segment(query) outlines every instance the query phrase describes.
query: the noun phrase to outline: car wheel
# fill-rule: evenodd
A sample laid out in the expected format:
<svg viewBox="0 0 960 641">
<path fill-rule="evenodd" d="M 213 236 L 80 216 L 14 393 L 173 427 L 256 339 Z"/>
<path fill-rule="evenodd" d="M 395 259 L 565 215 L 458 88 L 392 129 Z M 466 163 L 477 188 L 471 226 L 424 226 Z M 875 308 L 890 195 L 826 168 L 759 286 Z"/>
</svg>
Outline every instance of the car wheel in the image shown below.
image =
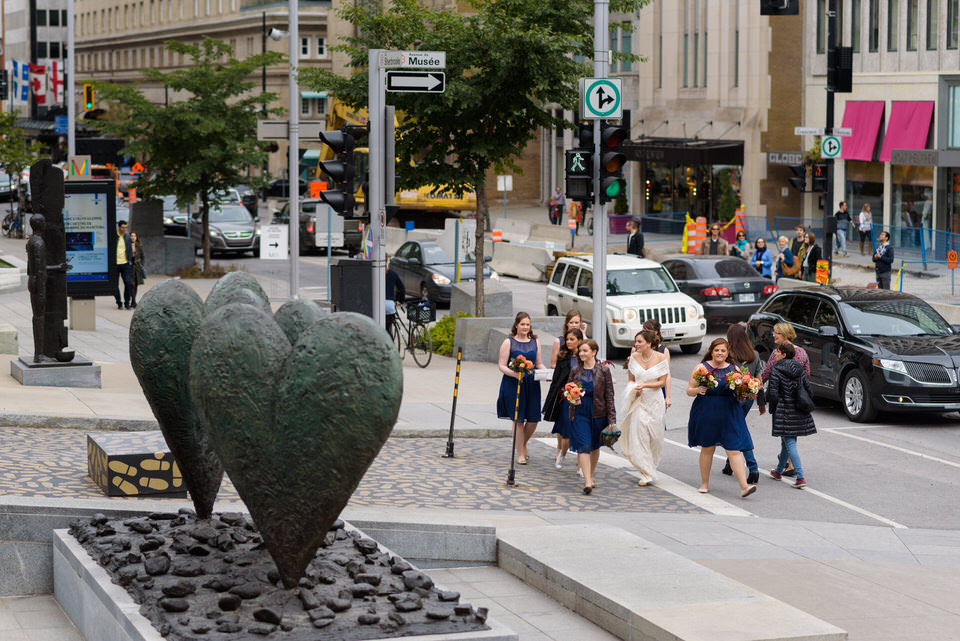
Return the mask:
<svg viewBox="0 0 960 641">
<path fill-rule="evenodd" d="M 876 411 L 871 400 L 869 385 L 865 375 L 859 370 L 852 370 L 845 376 L 842 388 L 841 400 L 844 411 L 850 420 L 857 422 L 870 422 L 876 417 Z"/>
<path fill-rule="evenodd" d="M 429 300 L 429 293 L 428 288 L 426 283 L 421 283 L 420 287 L 419 294 L 421 300 Z"/>
<path fill-rule="evenodd" d="M 695 344 L 684 344 L 680 345 L 681 352 L 684 354 L 691 355 L 700 352 L 702 346 L 702 342 L 699 342 Z"/>
<path fill-rule="evenodd" d="M 550 316 L 559 316 L 559 314 L 558 310 L 555 306 L 551 305 L 549 305 L 547 309 L 547 315 Z"/>
</svg>

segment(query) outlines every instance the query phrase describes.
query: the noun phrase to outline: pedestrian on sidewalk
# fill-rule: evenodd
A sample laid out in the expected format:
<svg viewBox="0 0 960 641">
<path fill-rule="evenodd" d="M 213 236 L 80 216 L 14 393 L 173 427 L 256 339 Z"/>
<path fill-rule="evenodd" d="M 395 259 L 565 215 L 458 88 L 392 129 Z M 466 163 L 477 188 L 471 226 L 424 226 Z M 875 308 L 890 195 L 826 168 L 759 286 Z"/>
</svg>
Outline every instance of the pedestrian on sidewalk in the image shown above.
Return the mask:
<svg viewBox="0 0 960 641">
<path fill-rule="evenodd" d="M 132 265 L 133 249 L 131 240 L 127 231 L 127 221 L 121 219 L 117 224 L 117 236 L 115 258 L 118 279 L 115 283 L 115 299 L 118 309 L 131 309 L 132 281 Z M 120 293 L 120 281 L 124 285 L 122 301 Z"/>
<path fill-rule="evenodd" d="M 889 244 L 890 236 L 887 231 L 882 231 L 879 236 L 880 244 L 873 256 L 873 261 L 875 264 L 875 269 L 877 284 L 880 289 L 890 289 L 891 274 L 894 257 L 894 248 Z"/>
<path fill-rule="evenodd" d="M 794 256 L 788 246 L 788 240 L 786 236 L 779 236 L 778 243 L 779 252 L 776 258 L 775 277 L 775 282 L 784 277 L 794 277 L 800 272 L 801 266 L 798 258 Z"/>
<path fill-rule="evenodd" d="M 816 242 L 816 236 L 812 231 L 806 233 L 805 249 L 802 250 L 803 258 L 801 262 L 803 269 L 803 280 L 810 282 L 816 282 L 817 262 L 822 259 L 822 251 L 820 247 Z"/>
<path fill-rule="evenodd" d="M 570 373 L 578 362 L 577 349 L 579 344 L 585 337 L 579 328 L 572 327 L 564 333 L 564 341 L 560 349 L 553 355 L 553 373 L 551 383 L 543 405 L 543 419 L 555 423 L 551 433 L 555 434 L 557 439 L 557 446 L 555 462 L 556 469 L 561 469 L 569 448 L 570 429 L 569 406 L 563 395 L 563 389 L 568 381 Z"/>
<path fill-rule="evenodd" d="M 871 207 L 869 203 L 864 203 L 858 218 L 859 244 L 861 256 L 865 255 L 864 247 L 867 240 L 870 241 L 871 254 L 873 252 L 872 229 L 872 218 Z"/>
<path fill-rule="evenodd" d="M 835 215 L 837 226 L 836 236 L 838 244 L 838 254 L 845 257 L 848 256 L 846 247 L 847 235 L 851 220 L 847 210 L 848 206 L 846 201 L 840 201 L 838 209 Z"/>
<path fill-rule="evenodd" d="M 636 219 L 632 219 L 626 222 L 626 229 L 628 233 L 627 244 L 627 253 L 641 258 L 644 257 L 644 239 L 643 234 L 640 230 L 640 224 Z"/>
<path fill-rule="evenodd" d="M 698 255 L 711 255 L 724 256 L 729 255 L 729 249 L 727 241 L 720 237 L 721 228 L 719 223 L 713 223 L 710 228 L 710 236 L 701 243 L 698 250 Z"/>
<path fill-rule="evenodd" d="M 615 400 L 612 374 L 609 369 L 595 360 L 600 347 L 594 339 L 581 341 L 578 347 L 579 362 L 570 374 L 568 382 L 579 383 L 582 388 L 582 393 L 578 404 L 571 406 L 570 451 L 578 453 L 578 462 L 584 477 L 583 493 L 589 495 L 595 487 L 595 475 L 602 439 L 602 432 L 607 426 L 616 424 Z"/>
<path fill-rule="evenodd" d="M 536 369 L 543 369 L 540 343 L 533 331 L 530 314 L 519 312 L 516 316 L 509 336 L 500 347 L 498 366 L 503 375 L 496 407 L 498 418 L 517 419 L 514 429 L 517 464 L 526 465 L 530 458 L 527 445 L 541 417 L 541 393 L 540 384 L 531 371 L 523 376 L 518 390 L 517 380 L 521 375 L 507 366 L 511 361 L 520 356 L 533 363 Z"/>
<path fill-rule="evenodd" d="M 773 260 L 771 253 L 766 247 L 766 240 L 762 237 L 758 237 L 755 242 L 754 250 L 750 262 L 760 275 L 771 279 L 771 271 Z"/>
<path fill-rule="evenodd" d="M 639 473 L 638 486 L 645 486 L 658 480 L 656 471 L 660 461 L 665 430 L 664 426 L 665 406 L 663 390 L 670 375 L 668 358 L 654 348 L 658 341 L 658 333 L 649 329 L 644 329 L 635 336 L 635 348 L 628 361 L 628 381 L 622 393 L 623 405 L 620 412 L 621 448 L 624 455 Z"/>
<path fill-rule="evenodd" d="M 741 230 L 736 233 L 736 240 L 730 249 L 730 255 L 733 256 L 742 258 L 745 260 L 749 259 L 750 252 L 749 241 L 748 243 L 746 232 Z"/>
<path fill-rule="evenodd" d="M 774 325 L 772 332 L 772 337 L 776 346 L 786 343 L 792 344 L 796 337 L 796 332 L 791 323 L 781 322 Z M 809 357 L 804 348 L 794 345 L 795 353 L 793 359 L 804 368 L 805 373 L 809 378 L 810 372 Z M 776 349 L 774 349 L 761 374 L 761 379 L 764 383 L 768 382 L 774 366 L 781 356 L 780 352 Z M 783 472 L 784 476 L 795 476 L 796 471 L 788 459 L 788 466 Z"/>
<path fill-rule="evenodd" d="M 802 247 L 806 241 L 806 234 L 804 224 L 800 224 L 795 227 L 795 238 L 792 239 L 790 249 L 794 256 L 799 255 Z"/>
<path fill-rule="evenodd" d="M 729 361 L 729 344 L 725 338 L 717 338 L 710 345 L 702 363 L 695 368 L 688 382 L 687 395 L 694 398 L 688 422 L 688 447 L 700 447 L 699 464 L 701 479 L 699 493 L 709 493 L 709 477 L 714 453 L 718 444 L 724 448 L 741 490 L 741 497 L 745 498 L 756 491 L 757 485 L 747 484 L 747 474 L 743 451 L 752 450 L 754 446 L 745 422 L 742 409 L 736 399 L 735 394 L 724 382 L 727 375 L 736 371 L 736 365 Z"/>
<path fill-rule="evenodd" d="M 742 324 L 735 323 L 728 328 L 726 336 L 730 346 L 730 360 L 740 367 L 746 368 L 751 377 L 759 377 L 763 364 L 758 353 L 750 341 Z M 743 454 L 747 469 L 747 484 L 757 484 L 759 477 L 759 468 L 753 450 L 743 450 Z M 761 387 L 756 399 L 760 415 L 766 413 L 766 403 L 764 391 Z M 745 419 L 754 404 L 754 400 L 749 399 L 739 402 Z M 733 474 L 729 458 L 721 472 L 729 476 Z M 785 241 L 786 237 L 780 237 Z"/>
<path fill-rule="evenodd" d="M 781 449 L 776 467 L 770 471 L 771 478 L 781 480 L 789 458 L 796 470 L 796 480 L 792 486 L 797 489 L 801 489 L 807 485 L 797 446 L 797 437 L 815 434 L 816 430 L 810 407 L 805 407 L 801 399 L 802 392 L 806 393 L 807 399 L 812 400 L 812 391 L 808 377 L 803 367 L 794 359 L 795 347 L 790 343 L 783 343 L 777 346 L 777 351 L 780 355 L 773 368 L 767 392 L 772 418 L 772 435 L 781 437 Z"/>
<path fill-rule="evenodd" d="M 560 225 L 562 221 L 562 216 L 566 203 L 565 196 L 559 186 L 555 188 L 555 192 L 550 201 L 550 205 L 549 218 L 552 225 Z"/>
<path fill-rule="evenodd" d="M 132 256 L 132 273 L 131 277 L 132 283 L 132 289 L 130 305 L 132 309 L 137 307 L 136 299 L 139 286 L 143 284 L 146 278 L 145 269 L 145 257 L 142 244 L 136 232 L 130 232 L 130 238 L 133 251 Z"/>
</svg>

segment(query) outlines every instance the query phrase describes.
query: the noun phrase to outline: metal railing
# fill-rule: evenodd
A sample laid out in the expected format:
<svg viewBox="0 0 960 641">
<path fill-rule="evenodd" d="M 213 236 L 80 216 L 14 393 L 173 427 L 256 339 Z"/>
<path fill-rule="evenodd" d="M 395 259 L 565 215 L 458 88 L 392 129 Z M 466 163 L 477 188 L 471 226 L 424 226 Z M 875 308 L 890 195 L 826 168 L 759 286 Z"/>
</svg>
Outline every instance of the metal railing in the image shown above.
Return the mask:
<svg viewBox="0 0 960 641">
<path fill-rule="evenodd" d="M 955 277 L 956 269 L 950 269 L 948 261 L 937 261 L 929 260 L 925 261 L 919 260 L 900 260 L 900 267 L 896 274 L 896 280 L 894 284 L 896 290 L 903 292 L 904 277 L 910 273 L 905 269 L 907 265 L 914 264 L 922 265 L 925 271 L 930 269 L 929 265 L 941 265 L 946 266 L 950 274 L 951 290 L 951 296 L 956 296 L 955 291 Z"/>
</svg>

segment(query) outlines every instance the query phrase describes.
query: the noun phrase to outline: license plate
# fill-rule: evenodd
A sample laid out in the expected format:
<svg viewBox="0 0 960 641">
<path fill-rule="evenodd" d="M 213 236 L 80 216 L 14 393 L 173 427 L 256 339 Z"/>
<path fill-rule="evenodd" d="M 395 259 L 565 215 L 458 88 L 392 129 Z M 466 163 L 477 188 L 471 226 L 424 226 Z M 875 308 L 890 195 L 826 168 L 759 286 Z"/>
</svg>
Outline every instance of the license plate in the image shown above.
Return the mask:
<svg viewBox="0 0 960 641">
<path fill-rule="evenodd" d="M 662 338 L 667 339 L 671 339 L 675 337 L 676 333 L 676 328 L 661 327 L 660 333 Z"/>
<path fill-rule="evenodd" d="M 755 293 L 745 293 L 739 295 L 740 302 L 755 302 Z"/>
</svg>

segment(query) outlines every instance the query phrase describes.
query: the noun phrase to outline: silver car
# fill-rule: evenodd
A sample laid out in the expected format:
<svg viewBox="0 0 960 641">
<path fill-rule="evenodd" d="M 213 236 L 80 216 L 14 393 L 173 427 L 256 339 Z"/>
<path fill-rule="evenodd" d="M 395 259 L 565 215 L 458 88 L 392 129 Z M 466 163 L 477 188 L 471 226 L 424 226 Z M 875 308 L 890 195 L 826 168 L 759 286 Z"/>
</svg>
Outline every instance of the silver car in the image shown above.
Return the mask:
<svg viewBox="0 0 960 641">
<path fill-rule="evenodd" d="M 210 245 L 212 254 L 240 253 L 251 252 L 256 258 L 260 252 L 260 230 L 258 222 L 241 203 L 237 203 L 210 204 L 209 215 Z M 202 236 L 203 228 L 201 216 L 199 212 L 192 216 L 190 228 L 191 236 L 197 249 L 202 248 Z"/>
</svg>

